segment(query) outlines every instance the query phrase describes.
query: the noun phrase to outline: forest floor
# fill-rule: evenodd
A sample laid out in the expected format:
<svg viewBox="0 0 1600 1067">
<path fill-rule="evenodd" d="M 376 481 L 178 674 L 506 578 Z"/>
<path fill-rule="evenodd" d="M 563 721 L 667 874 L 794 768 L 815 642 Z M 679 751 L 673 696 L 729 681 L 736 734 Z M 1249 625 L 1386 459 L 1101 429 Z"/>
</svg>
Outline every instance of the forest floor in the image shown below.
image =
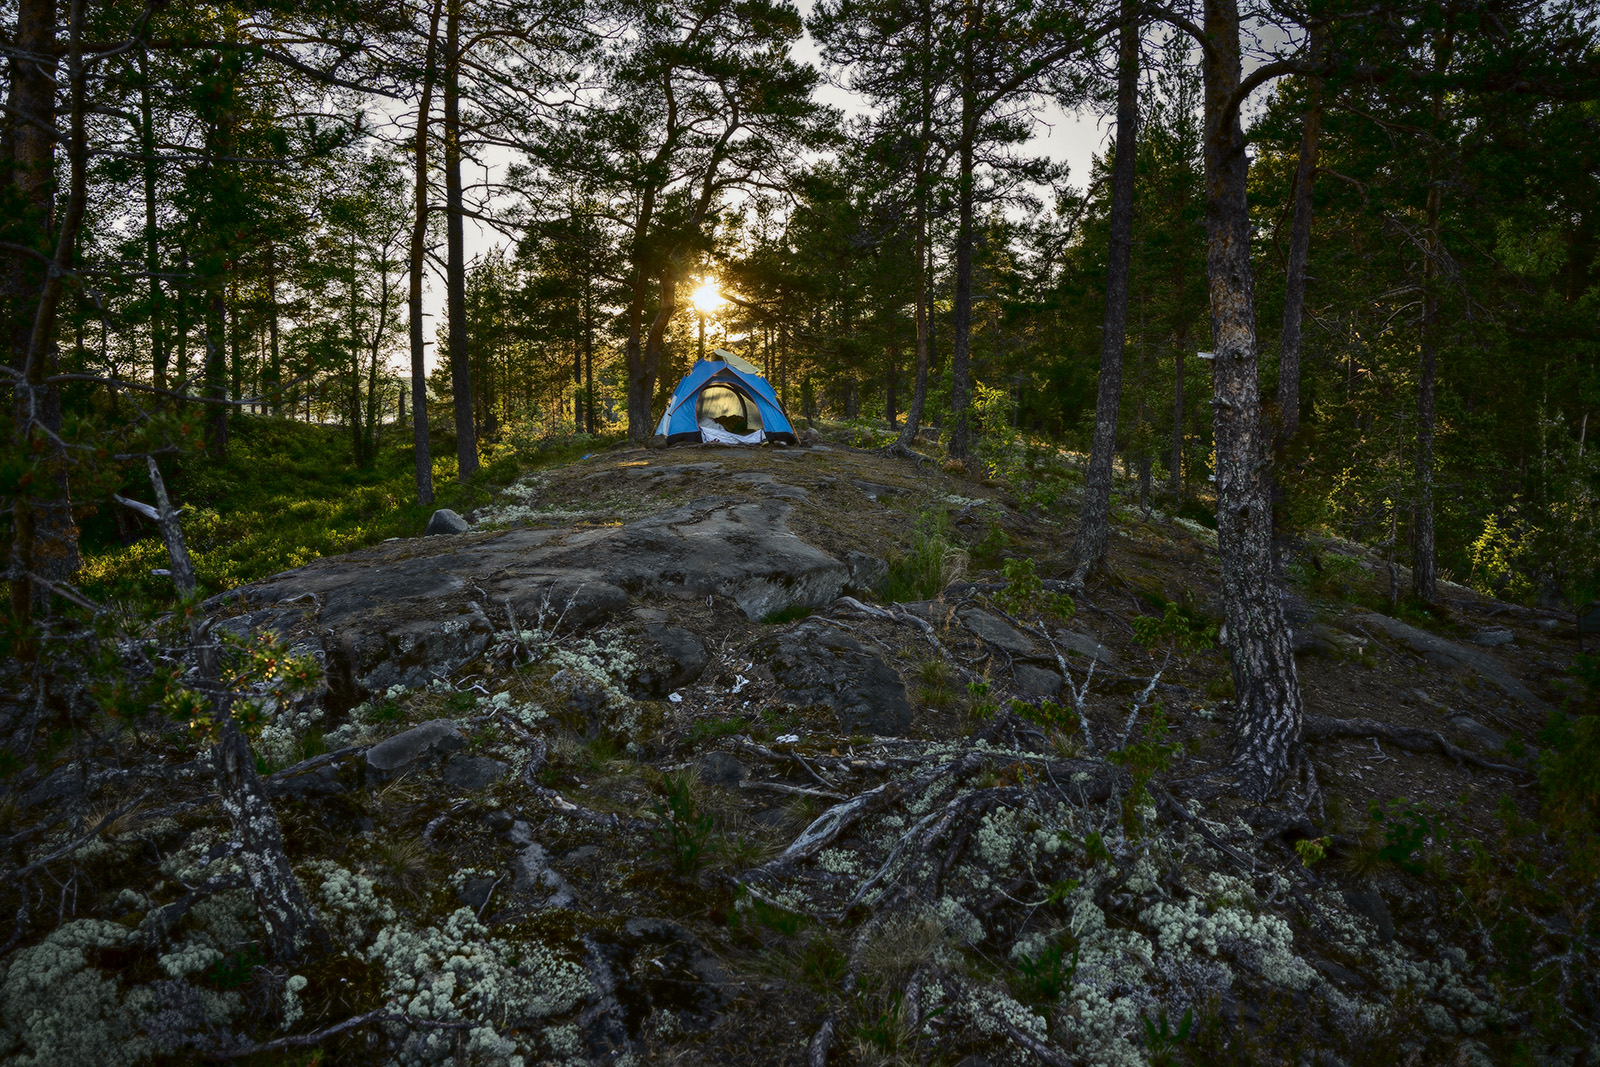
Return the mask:
<svg viewBox="0 0 1600 1067">
<path fill-rule="evenodd" d="M 845 431 L 808 448 L 613 448 L 524 474 L 469 508 L 469 533 L 397 540 L 315 562 L 210 602 L 238 634 L 264 629 L 323 660 L 329 683 L 305 700 L 268 709 L 255 738 L 295 867 L 339 947 L 293 965 L 266 958 L 249 894 L 227 880 L 226 821 L 207 794 L 206 754 L 179 731 L 103 735 L 105 758 L 161 771 L 89 776 L 67 757 L 11 776 L 0 828 L 23 863 L 50 856 L 107 812 L 117 819 L 0 896 L 20 917 L 0 978 L 0 1058 L 19 1063 L 260 1062 L 845 1064 L 1576 1064 L 1597 1058 L 1595 879 L 1551 812 L 1571 798 L 1538 771 L 1574 742 L 1550 725 L 1594 702 L 1575 678 L 1573 618 L 1506 604 L 1451 584 L 1429 609 L 1389 604 L 1385 563 L 1363 546 L 1307 534 L 1286 553 L 1286 612 L 1294 629 L 1316 789 L 1264 808 L 1195 787 L 1229 758 L 1232 685 L 1220 623 L 1215 532 L 1118 496 L 1108 567 L 1082 594 L 1063 594 L 1079 476 L 1073 456 L 1034 453 L 995 479 L 852 446 Z M 66 807 L 78 821 L 30 838 L 39 811 Z"/>
</svg>

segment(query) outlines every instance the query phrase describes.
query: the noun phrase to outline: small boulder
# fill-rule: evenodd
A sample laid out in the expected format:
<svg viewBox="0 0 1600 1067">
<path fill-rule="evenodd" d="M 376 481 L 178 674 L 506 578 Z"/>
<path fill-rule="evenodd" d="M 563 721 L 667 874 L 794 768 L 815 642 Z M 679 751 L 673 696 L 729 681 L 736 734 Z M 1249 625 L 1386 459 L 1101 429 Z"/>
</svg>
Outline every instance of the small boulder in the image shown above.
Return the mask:
<svg viewBox="0 0 1600 1067">
<path fill-rule="evenodd" d="M 1482 630 L 1475 633 L 1469 638 L 1472 643 L 1483 647 L 1495 648 L 1511 643 L 1514 639 L 1514 635 L 1509 629 L 1502 627 L 1495 627 Z"/>
<path fill-rule="evenodd" d="M 1062 683 L 1062 677 L 1054 671 L 1018 663 L 1013 669 L 1014 678 L 1018 692 L 1022 697 L 1045 700 L 1052 700 L 1059 693 Z"/>
<path fill-rule="evenodd" d="M 997 616 L 973 607 L 961 612 L 959 618 L 971 632 L 988 643 L 1012 655 L 1034 655 L 1039 651 L 1034 641 Z"/>
<path fill-rule="evenodd" d="M 423 532 L 423 536 L 460 534 L 468 532 L 470 525 L 465 518 L 453 510 L 449 509 L 439 509 L 434 512 Z"/>
<path fill-rule="evenodd" d="M 707 784 L 729 788 L 736 788 L 748 775 L 748 770 L 740 761 L 725 752 L 714 751 L 703 754 L 695 763 L 696 771 L 701 780 Z"/>
<path fill-rule="evenodd" d="M 381 775 L 393 774 L 417 762 L 461 749 L 467 744 L 457 724 L 451 720 L 431 720 L 378 743 L 366 752 L 367 766 Z"/>
<path fill-rule="evenodd" d="M 1381 942 L 1388 943 L 1394 940 L 1395 932 L 1393 919 L 1384 899 L 1375 889 L 1345 891 L 1343 895 L 1346 904 L 1354 914 L 1363 916 L 1373 923 Z"/>
<path fill-rule="evenodd" d="M 903 734 L 911 725 L 913 714 L 900 675 L 844 631 L 818 620 L 808 620 L 791 630 L 766 640 L 761 647 L 768 656 L 775 681 L 787 691 L 781 695 L 795 706 L 826 706 L 833 710 L 843 731 L 892 736 Z"/>
<path fill-rule="evenodd" d="M 1492 752 L 1500 750 L 1505 744 L 1506 738 L 1469 715 L 1463 713 L 1449 714 L 1449 723 L 1460 733 L 1485 749 Z"/>
<path fill-rule="evenodd" d="M 487 903 L 498 879 L 488 877 L 468 878 L 457 891 L 458 899 L 475 912 L 481 911 Z"/>
<path fill-rule="evenodd" d="M 635 697 L 659 699 L 699 678 L 709 661 L 704 644 L 694 633 L 678 627 L 659 625 L 659 620 L 640 620 L 653 623 L 637 658 L 640 665 L 628 682 Z"/>
<path fill-rule="evenodd" d="M 469 792 L 485 789 L 502 779 L 509 770 L 507 763 L 490 758 L 478 756 L 454 756 L 445 764 L 442 775 L 446 783 L 459 790 Z"/>
<path fill-rule="evenodd" d="M 864 552 L 850 551 L 845 554 L 844 561 L 849 570 L 849 585 L 856 593 L 870 593 L 878 588 L 887 576 L 889 568 L 887 561 Z"/>
<path fill-rule="evenodd" d="M 569 883 L 549 865 L 549 858 L 543 846 L 537 843 L 529 843 L 513 860 L 511 865 L 516 891 L 534 896 L 536 906 L 543 908 L 572 908 L 576 903 L 576 895 Z"/>
<path fill-rule="evenodd" d="M 1113 666 L 1118 658 L 1107 648 L 1091 637 L 1071 631 L 1066 631 L 1054 637 L 1056 643 L 1066 651 L 1092 658 L 1107 666 Z"/>
</svg>

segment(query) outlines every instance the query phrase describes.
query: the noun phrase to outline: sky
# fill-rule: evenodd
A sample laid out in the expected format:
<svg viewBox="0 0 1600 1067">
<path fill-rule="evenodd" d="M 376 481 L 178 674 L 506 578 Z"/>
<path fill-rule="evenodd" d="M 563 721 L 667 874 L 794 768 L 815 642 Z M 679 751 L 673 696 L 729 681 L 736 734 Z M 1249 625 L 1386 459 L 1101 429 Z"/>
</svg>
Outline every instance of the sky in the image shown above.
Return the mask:
<svg viewBox="0 0 1600 1067">
<path fill-rule="evenodd" d="M 1032 152 L 1070 165 L 1070 182 L 1081 187 L 1095 153 L 1101 151 L 1111 132 L 1111 119 L 1088 112 L 1069 114 L 1051 104 L 1042 113 L 1040 130 L 1029 147 Z M 427 366 L 430 374 L 436 363 L 435 325 L 443 321 L 445 296 L 442 280 L 436 275 L 430 275 L 424 297 L 424 311 L 428 317 L 427 340 Z M 507 242 L 502 234 L 470 218 L 465 220 L 465 252 L 468 260 Z M 848 117 L 867 111 L 862 101 L 846 89 L 826 79 L 818 94 L 820 100 L 840 109 Z M 809 33 L 805 33 L 794 49 L 795 58 L 823 70 L 825 78 L 829 74 Z M 803 17 L 809 17 L 815 0 L 798 0 L 797 5 Z M 464 177 L 470 184 L 473 175 L 469 172 Z"/>
</svg>

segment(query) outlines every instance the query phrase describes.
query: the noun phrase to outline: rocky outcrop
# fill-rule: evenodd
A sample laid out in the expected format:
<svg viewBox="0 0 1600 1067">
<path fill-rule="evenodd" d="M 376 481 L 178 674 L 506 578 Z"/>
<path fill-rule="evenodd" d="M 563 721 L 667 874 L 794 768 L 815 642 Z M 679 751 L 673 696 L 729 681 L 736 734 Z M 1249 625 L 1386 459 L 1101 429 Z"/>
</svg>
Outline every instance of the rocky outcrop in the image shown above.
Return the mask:
<svg viewBox="0 0 1600 1067">
<path fill-rule="evenodd" d="M 847 632 L 820 620 L 807 620 L 792 630 L 762 642 L 757 649 L 767 656 L 784 698 L 795 707 L 826 706 L 833 711 L 843 732 L 892 736 L 904 733 L 911 725 L 913 714 L 901 676 Z"/>
<path fill-rule="evenodd" d="M 1436 666 L 1448 668 L 1461 667 L 1472 670 L 1530 709 L 1548 711 L 1548 706 L 1490 655 L 1478 649 L 1465 646 L 1419 629 L 1401 621 L 1376 613 L 1356 616 L 1358 622 L 1382 631 L 1390 637 L 1403 642 Z"/>
<path fill-rule="evenodd" d="M 745 502 L 706 498 L 618 528 L 528 529 L 392 542 L 359 552 L 320 560 L 227 595 L 248 609 L 233 625 L 291 631 L 303 623 L 313 628 L 329 662 L 331 685 L 346 705 L 395 684 L 414 688 L 446 675 L 485 651 L 495 630 L 536 625 L 547 631 L 571 632 L 616 616 L 636 597 L 730 598 L 749 619 L 759 620 L 793 607 L 819 608 L 831 602 L 866 565 L 858 561 L 853 568 L 789 532 L 786 520 L 792 505 L 779 500 Z M 696 675 L 705 664 L 691 634 L 661 632 L 655 638 L 658 667 L 638 684 L 653 696 Z"/>
</svg>

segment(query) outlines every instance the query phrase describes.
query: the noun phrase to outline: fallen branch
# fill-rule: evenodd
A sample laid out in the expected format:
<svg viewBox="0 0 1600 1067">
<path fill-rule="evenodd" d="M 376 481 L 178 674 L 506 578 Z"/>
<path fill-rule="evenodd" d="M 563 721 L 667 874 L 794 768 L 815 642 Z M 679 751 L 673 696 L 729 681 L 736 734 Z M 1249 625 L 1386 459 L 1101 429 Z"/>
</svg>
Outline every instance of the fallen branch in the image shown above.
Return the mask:
<svg viewBox="0 0 1600 1067">
<path fill-rule="evenodd" d="M 346 1020 L 310 1034 L 294 1035 L 225 1052 L 208 1053 L 206 1059 L 235 1060 L 287 1049 L 312 1047 L 332 1038 L 373 1023 L 392 1022 L 428 1029 L 447 1029 L 454 1030 L 469 1029 L 482 1025 L 476 1022 L 427 1020 L 379 1009 Z"/>
<path fill-rule="evenodd" d="M 1455 746 L 1438 732 L 1415 727 L 1392 724 L 1364 718 L 1342 719 L 1308 714 L 1303 721 L 1302 736 L 1307 739 L 1320 739 L 1344 737 L 1382 738 L 1401 748 L 1416 752 L 1439 753 L 1456 761 L 1484 769 L 1509 774 L 1528 774 L 1525 769 L 1510 765 L 1495 763 Z"/>
<path fill-rule="evenodd" d="M 147 790 L 131 801 L 125 803 L 103 817 L 89 830 L 68 844 L 33 862 L 0 876 L 0 883 L 15 881 L 45 867 L 56 860 L 72 853 L 97 836 L 114 820 L 138 805 L 151 794 Z"/>
</svg>

